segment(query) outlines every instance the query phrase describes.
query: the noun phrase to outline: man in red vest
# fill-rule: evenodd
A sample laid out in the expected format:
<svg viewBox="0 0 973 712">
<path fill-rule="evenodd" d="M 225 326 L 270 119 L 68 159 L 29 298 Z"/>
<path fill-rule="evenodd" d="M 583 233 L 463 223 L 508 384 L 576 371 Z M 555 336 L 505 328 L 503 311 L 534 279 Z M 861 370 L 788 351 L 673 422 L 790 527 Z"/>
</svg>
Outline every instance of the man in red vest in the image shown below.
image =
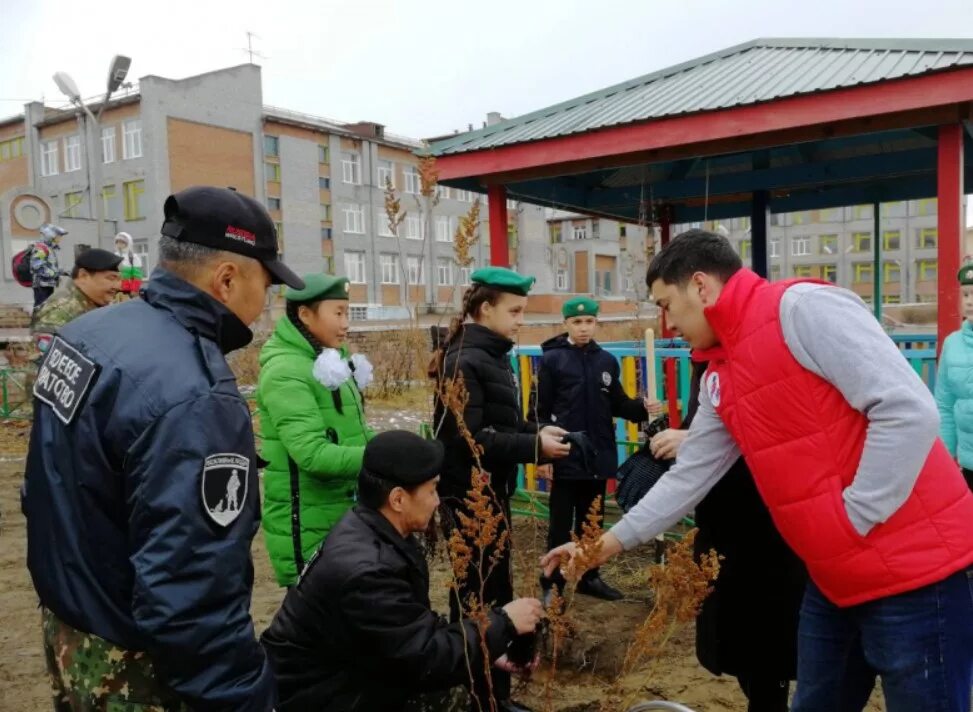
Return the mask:
<svg viewBox="0 0 973 712">
<path fill-rule="evenodd" d="M 672 470 L 604 537 L 600 564 L 623 550 L 653 540 L 697 504 L 742 453 L 782 536 L 807 566 L 811 578 L 801 612 L 797 687 L 792 712 L 847 712 L 864 709 L 877 675 L 881 678 L 888 708 L 897 712 L 969 712 L 973 679 L 973 496 L 938 435 L 938 413 L 931 394 L 856 294 L 826 283 L 792 280 L 770 283 L 745 267 L 725 237 L 694 229 L 677 237 L 652 260 L 647 276 L 652 295 L 674 330 L 709 364 L 701 389 L 697 414 Z M 566 543 L 541 559 L 548 572 L 571 563 L 575 545 Z M 761 595 L 759 582 L 754 581 L 754 596 Z"/>
</svg>

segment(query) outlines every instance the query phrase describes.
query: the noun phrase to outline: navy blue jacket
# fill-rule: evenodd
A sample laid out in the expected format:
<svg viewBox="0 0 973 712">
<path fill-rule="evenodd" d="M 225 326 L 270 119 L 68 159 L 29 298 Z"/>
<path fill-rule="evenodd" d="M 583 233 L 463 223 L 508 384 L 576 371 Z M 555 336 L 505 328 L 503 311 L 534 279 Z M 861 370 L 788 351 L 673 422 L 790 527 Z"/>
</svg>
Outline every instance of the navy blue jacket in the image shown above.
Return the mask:
<svg viewBox="0 0 973 712">
<path fill-rule="evenodd" d="M 25 475 L 23 506 L 28 526 L 28 567 L 42 604 L 71 627 L 100 636 L 125 649 L 147 652 L 164 682 L 195 710 L 267 711 L 273 708 L 276 694 L 272 670 L 256 638 L 249 610 L 253 578 L 250 548 L 260 520 L 256 455 L 250 415 L 223 354 L 247 344 L 253 336 L 242 322 L 214 299 L 168 272 L 157 270 L 143 291 L 143 299 L 92 311 L 63 327 L 42 362 L 35 391 L 35 411 Z M 73 364 L 93 362 L 94 378 L 85 390 Z M 49 402 L 76 406 L 73 415 L 42 401 L 45 389 Z M 58 353 L 70 355 L 70 362 L 57 362 Z"/>
<path fill-rule="evenodd" d="M 620 368 L 617 360 L 593 341 L 582 347 L 571 345 L 566 333 L 552 338 L 542 344 L 543 353 L 537 375 L 537 417 L 542 422 L 550 422 L 571 432 L 584 431 L 597 451 L 595 467 L 586 468 L 578 450 L 574 448 L 568 457 L 554 461 L 554 479 L 593 479 L 614 477 L 618 467 L 616 437 L 613 417 L 620 417 L 635 422 L 645 422 L 647 414 L 641 399 L 629 398 L 622 388 L 619 378 Z"/>
</svg>

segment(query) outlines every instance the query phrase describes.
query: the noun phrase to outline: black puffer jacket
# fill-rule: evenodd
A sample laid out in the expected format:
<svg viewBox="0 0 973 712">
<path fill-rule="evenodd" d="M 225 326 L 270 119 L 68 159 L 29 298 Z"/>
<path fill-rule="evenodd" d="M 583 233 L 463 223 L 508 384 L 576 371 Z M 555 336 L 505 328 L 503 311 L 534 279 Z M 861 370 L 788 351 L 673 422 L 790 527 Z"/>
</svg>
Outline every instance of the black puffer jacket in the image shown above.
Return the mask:
<svg viewBox="0 0 973 712">
<path fill-rule="evenodd" d="M 799 612 L 806 582 L 805 567 L 778 533 L 744 460 L 740 458 L 697 506 L 695 516 L 699 530 L 695 542 L 696 555 L 714 548 L 723 558 L 713 592 L 704 602 L 696 621 L 697 658 L 711 673 L 750 677 L 758 673 L 781 680 L 796 678 L 797 635 Z M 689 416 L 682 426 L 688 428 L 698 404 L 699 383 L 706 368 L 706 363 L 694 363 Z"/>
<path fill-rule="evenodd" d="M 344 515 L 309 563 L 294 589 L 290 590 L 262 640 L 276 671 L 281 712 L 395 712 L 417 694 L 469 683 L 469 670 L 484 670 L 483 649 L 476 624 L 468 620 L 449 624 L 429 608 L 429 575 L 425 559 L 412 537 L 403 537 L 381 513 L 358 506 Z M 490 611 L 485 644 L 491 662 L 501 656 L 517 633 L 509 619 L 500 611 Z"/>
<path fill-rule="evenodd" d="M 571 432 L 584 431 L 597 452 L 594 462 L 586 468 L 579 449 L 573 447 L 571 455 L 554 463 L 554 479 L 593 479 L 614 477 L 618 467 L 616 439 L 613 417 L 620 417 L 638 423 L 648 419 L 642 400 L 629 398 L 622 388 L 619 378 L 620 368 L 617 360 L 593 341 L 583 347 L 570 344 L 565 333 L 542 343 L 543 354 L 538 372 L 537 401 L 537 416 L 541 422 L 550 422 Z"/>
<path fill-rule="evenodd" d="M 524 420 L 518 387 L 508 355 L 513 346 L 512 341 L 479 324 L 465 324 L 451 342 L 446 351 L 442 375 L 448 379 L 462 374 L 469 399 L 464 415 L 466 425 L 478 444 L 483 448 L 482 465 L 491 475 L 491 486 L 499 496 L 509 496 L 516 488 L 517 464 L 535 462 L 538 452 L 537 423 Z M 458 431 L 456 419 L 446 411 L 437 397 L 435 412 L 435 425 L 442 423 L 437 438 L 444 443 L 446 453 L 439 489 L 442 496 L 461 497 L 470 489 L 470 476 L 474 461 L 470 448 Z"/>
</svg>

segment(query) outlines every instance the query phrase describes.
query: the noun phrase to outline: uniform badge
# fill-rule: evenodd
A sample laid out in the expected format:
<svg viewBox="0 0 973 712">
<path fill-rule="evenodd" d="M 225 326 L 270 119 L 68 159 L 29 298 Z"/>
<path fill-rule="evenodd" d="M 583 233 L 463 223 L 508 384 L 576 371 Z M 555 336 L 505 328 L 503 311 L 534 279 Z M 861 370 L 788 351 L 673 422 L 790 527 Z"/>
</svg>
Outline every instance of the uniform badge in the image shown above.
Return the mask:
<svg viewBox="0 0 973 712">
<path fill-rule="evenodd" d="M 37 399 L 51 407 L 58 418 L 66 425 L 70 424 L 76 415 L 95 377 L 97 370 L 96 364 L 75 348 L 59 337 L 53 337 L 40 366 L 33 388 L 33 394 Z"/>
<path fill-rule="evenodd" d="M 224 527 L 229 525 L 238 518 L 245 505 L 248 485 L 250 460 L 246 457 L 232 453 L 213 454 L 205 459 L 201 481 L 201 495 L 203 506 L 209 517 L 216 523 Z"/>
<path fill-rule="evenodd" d="M 706 376 L 706 387 L 709 398 L 714 407 L 718 407 L 720 405 L 721 395 L 721 390 L 719 376 L 717 372 L 709 372 Z"/>
<path fill-rule="evenodd" d="M 610 373 L 605 370 L 602 374 L 602 379 L 603 383 L 606 387 L 610 386 L 612 381 L 612 377 Z"/>
</svg>

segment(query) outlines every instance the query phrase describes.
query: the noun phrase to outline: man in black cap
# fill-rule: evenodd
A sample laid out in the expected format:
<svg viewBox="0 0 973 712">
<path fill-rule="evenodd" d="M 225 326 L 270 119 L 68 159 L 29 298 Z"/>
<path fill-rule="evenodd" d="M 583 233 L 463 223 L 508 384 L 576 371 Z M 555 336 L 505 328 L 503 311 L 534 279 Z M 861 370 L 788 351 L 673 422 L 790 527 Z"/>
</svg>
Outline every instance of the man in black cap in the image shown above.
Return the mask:
<svg viewBox="0 0 973 712">
<path fill-rule="evenodd" d="M 36 345 L 41 354 L 45 353 L 58 329 L 83 314 L 112 302 L 120 287 L 119 265 L 122 258 L 106 250 L 93 248 L 84 251 L 76 259 L 70 280 L 63 282 L 45 302 L 34 313 L 30 329 Z"/>
<path fill-rule="evenodd" d="M 267 288 L 275 281 L 300 289 L 304 283 L 277 260 L 277 237 L 270 216 L 256 200 L 227 189 L 196 186 L 167 198 L 159 248 L 160 264 L 139 299 L 88 313 L 63 327 L 50 343 L 34 384 L 35 408 L 22 497 L 28 530 L 28 566 L 42 606 L 45 651 L 58 711 L 147 707 L 164 710 L 203 709 L 266 712 L 275 705 L 274 675 L 256 638 L 249 610 L 253 577 L 250 545 L 259 525 L 257 465 L 250 415 L 223 355 L 250 342 L 249 324 L 262 312 Z"/>
<path fill-rule="evenodd" d="M 290 590 L 262 641 L 275 666 L 281 711 L 345 712 L 464 709 L 469 702 L 448 691 L 484 674 L 484 655 L 491 663 L 501 659 L 516 636 L 533 632 L 544 611 L 538 599 L 518 599 L 489 612 L 484 645 L 477 624 L 467 619 L 451 624 L 431 610 L 428 594 L 429 574 L 423 554 L 411 534 L 425 530 L 439 504 L 437 485 L 444 455 L 442 444 L 402 430 L 381 433 L 367 444 L 358 486 L 358 505 L 344 515 L 306 567 L 296 586 Z"/>
</svg>

